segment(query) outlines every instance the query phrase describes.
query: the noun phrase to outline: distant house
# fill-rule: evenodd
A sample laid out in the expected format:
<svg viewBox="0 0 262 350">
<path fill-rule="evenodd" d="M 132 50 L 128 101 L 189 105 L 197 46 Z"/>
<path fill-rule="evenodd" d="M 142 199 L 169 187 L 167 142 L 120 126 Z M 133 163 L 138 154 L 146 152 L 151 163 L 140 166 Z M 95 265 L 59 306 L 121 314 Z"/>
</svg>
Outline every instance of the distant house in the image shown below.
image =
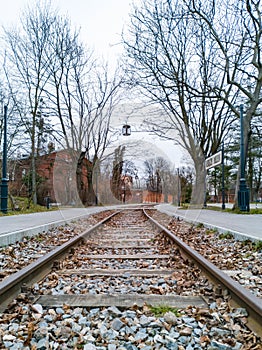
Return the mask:
<svg viewBox="0 0 262 350">
<path fill-rule="evenodd" d="M 62 150 L 40 156 L 36 158 L 37 188 L 37 198 L 39 204 L 45 205 L 47 197 L 54 203 L 68 204 L 72 204 L 81 202 L 84 203 L 86 199 L 88 187 L 87 182 L 87 166 L 89 162 L 85 157 L 82 161 L 81 171 L 78 178 L 76 176 L 76 172 L 78 157 L 77 153 L 66 150 Z M 15 160 L 9 161 L 9 192 L 14 196 L 20 196 L 24 197 L 28 195 L 30 191 L 31 157 L 29 156 Z"/>
</svg>

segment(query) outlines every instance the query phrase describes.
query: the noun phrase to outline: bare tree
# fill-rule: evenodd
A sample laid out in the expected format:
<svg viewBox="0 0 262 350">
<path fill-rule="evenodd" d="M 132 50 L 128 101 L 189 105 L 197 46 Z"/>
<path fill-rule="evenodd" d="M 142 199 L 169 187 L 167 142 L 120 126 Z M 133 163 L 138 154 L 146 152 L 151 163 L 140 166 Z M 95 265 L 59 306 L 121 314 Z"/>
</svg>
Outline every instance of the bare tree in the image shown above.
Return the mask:
<svg viewBox="0 0 262 350">
<path fill-rule="evenodd" d="M 156 158 L 152 158 L 145 161 L 144 164 L 146 176 L 146 184 L 148 190 L 156 193 L 155 199 L 158 203 L 160 194 L 164 194 L 167 201 L 167 196 L 168 192 L 173 193 L 172 189 L 168 185 L 168 180 L 171 180 L 172 174 L 169 162 L 162 157 L 158 157 Z"/>
<path fill-rule="evenodd" d="M 37 126 L 39 106 L 46 85 L 49 77 L 48 72 L 48 67 L 49 63 L 52 58 L 48 49 L 54 17 L 50 13 L 50 7 L 48 3 L 44 3 L 43 6 L 38 6 L 33 8 L 29 8 L 24 12 L 21 23 L 21 28 L 5 30 L 6 52 L 6 59 L 7 63 L 5 69 L 10 87 L 12 87 L 12 97 L 17 110 L 24 123 L 26 130 L 29 134 L 31 143 L 32 196 L 33 202 L 37 203 L 36 190 L 36 166 L 35 162 L 37 143 Z M 24 102 L 19 104 L 19 100 Z"/>
<path fill-rule="evenodd" d="M 190 13 L 196 21 L 201 23 L 206 27 L 206 31 L 216 53 L 216 61 L 212 63 L 216 68 L 218 72 L 218 83 L 213 86 L 213 91 L 219 98 L 224 100 L 235 115 L 239 117 L 239 105 L 244 103 L 246 108 L 245 113 L 244 123 L 245 163 L 251 134 L 250 128 L 252 119 L 259 113 L 258 109 L 262 101 L 261 91 L 262 85 L 262 57 L 261 53 L 262 25 L 261 13 L 262 9 L 262 2 L 259 0 L 240 0 L 236 2 L 231 2 L 223 0 L 218 0 L 207 2 L 199 0 L 188 1 L 188 8 Z M 239 94 L 237 101 L 231 100 L 229 92 L 235 91 Z M 239 185 L 240 173 L 240 167 L 239 165 L 238 180 Z M 224 77 L 223 80 L 219 77 Z"/>
<path fill-rule="evenodd" d="M 215 153 L 220 146 L 221 141 L 228 131 L 228 127 L 232 122 L 230 111 L 225 103 L 216 96 L 211 94 L 209 86 L 216 83 L 217 77 L 217 70 L 215 66 L 216 54 L 206 33 L 206 29 L 203 23 L 195 21 L 193 17 L 189 15 L 187 7 L 182 0 L 166 1 L 155 0 L 153 1 L 143 0 L 141 7 L 135 7 L 131 17 L 131 23 L 126 34 L 122 35 L 128 58 L 127 70 L 133 83 L 141 88 L 147 98 L 163 107 L 164 111 L 162 119 L 148 119 L 157 134 L 163 137 L 171 139 L 178 134 L 176 141 L 188 152 L 194 164 L 195 172 L 195 184 L 192 196 L 192 204 L 203 204 L 205 193 L 205 157 Z M 234 93 L 231 98 L 235 98 Z"/>
<path fill-rule="evenodd" d="M 77 173 L 82 170 L 82 161 L 85 156 L 90 162 L 85 162 L 87 166 L 88 182 L 88 196 L 87 203 L 93 203 L 95 199 L 92 183 L 92 173 L 96 163 L 102 156 L 110 140 L 109 126 L 113 109 L 119 98 L 118 90 L 121 85 L 122 79 L 120 72 L 109 73 L 109 66 L 101 64 L 93 56 L 92 52 L 86 49 L 79 39 L 79 32 L 71 28 L 70 20 L 66 17 L 59 16 L 57 12 L 52 10 L 51 2 L 47 1 L 28 8 L 22 20 L 22 30 L 6 30 L 6 41 L 9 48 L 6 56 L 12 69 L 7 68 L 10 84 L 14 90 L 15 84 L 25 98 L 23 105 L 17 104 L 20 109 L 20 114 L 25 126 L 30 134 L 32 163 L 32 189 L 34 202 L 36 202 L 36 177 L 35 160 L 43 127 L 43 115 L 49 115 L 56 127 L 56 140 L 71 152 L 72 162 Z"/>
<path fill-rule="evenodd" d="M 50 50 L 52 57 L 48 67 L 49 80 L 45 90 L 47 98 L 46 109 L 53 117 L 58 119 L 58 123 L 57 127 L 61 131 L 60 135 L 61 139 L 56 140 L 68 149 L 72 148 L 73 150 L 81 151 L 85 134 L 85 116 L 87 113 L 87 105 L 83 97 L 87 89 L 86 85 L 87 81 L 87 76 L 91 69 L 95 61 L 91 54 L 84 47 L 79 38 L 79 32 L 72 30 L 69 18 L 57 17 L 53 31 L 53 35 L 50 41 Z"/>
<path fill-rule="evenodd" d="M 86 157 L 92 161 L 88 170 L 89 178 L 88 176 L 89 186 L 89 202 L 93 203 L 95 198 L 93 188 L 92 181 L 93 173 L 98 163 L 103 160 L 104 153 L 111 143 L 114 135 L 110 129 L 111 119 L 116 106 L 119 102 L 121 97 L 121 88 L 123 80 L 122 74 L 118 67 L 114 72 L 110 74 L 108 65 L 101 65 L 99 69 L 94 70 L 95 76 L 91 88 L 84 97 L 87 99 L 87 95 L 91 98 L 88 105 L 90 113 L 89 112 L 88 117 L 92 122 L 87 124 L 84 141 L 86 149 Z"/>
<path fill-rule="evenodd" d="M 49 71 L 50 77 L 46 91 L 48 98 L 48 106 L 51 107 L 51 113 L 56 115 L 62 141 L 68 150 L 72 149 L 72 154 L 73 162 L 76 167 L 75 171 L 79 176 L 81 172 L 83 159 L 87 158 L 90 162 L 85 162 L 87 169 L 88 191 L 86 204 L 94 204 L 96 201 L 93 185 L 93 174 L 103 156 L 105 150 L 110 142 L 111 133 L 109 128 L 112 114 L 115 106 L 119 99 L 119 89 L 122 82 L 122 78 L 118 68 L 115 72 L 111 72 L 110 67 L 96 59 L 91 51 L 86 49 L 79 39 L 79 32 L 72 32 L 69 19 L 65 18 L 58 18 L 52 41 L 50 44 L 53 59 L 49 66 Z"/>
</svg>

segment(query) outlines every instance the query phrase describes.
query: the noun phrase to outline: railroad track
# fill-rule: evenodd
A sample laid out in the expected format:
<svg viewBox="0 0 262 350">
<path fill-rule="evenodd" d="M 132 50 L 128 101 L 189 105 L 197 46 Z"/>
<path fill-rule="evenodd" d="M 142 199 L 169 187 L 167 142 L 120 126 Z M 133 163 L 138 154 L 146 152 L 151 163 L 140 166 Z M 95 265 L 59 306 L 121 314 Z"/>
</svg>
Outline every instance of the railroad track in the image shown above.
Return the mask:
<svg viewBox="0 0 262 350">
<path fill-rule="evenodd" d="M 119 309 L 143 310 L 147 313 L 151 309 L 163 307 L 190 310 L 201 318 L 205 316 L 210 318 L 210 306 L 218 300 L 231 300 L 247 311 L 250 317 L 246 318 L 249 327 L 261 337 L 262 312 L 261 301 L 243 288 L 178 239 L 168 230 L 142 211 L 133 209 L 115 213 L 98 224 L 72 239 L 0 283 L 0 301 L 1 311 L 7 310 L 11 313 L 16 310 L 19 304 L 27 302 L 31 305 L 39 305 L 46 310 L 61 308 L 85 308 L 91 309 L 115 307 Z M 157 339 L 153 336 L 153 342 L 157 343 Z M 15 303 L 10 301 L 17 296 Z M 214 282 L 216 287 L 211 284 L 210 280 Z M 202 343 L 206 342 L 202 336 Z M 100 339 L 99 344 L 104 342 Z"/>
</svg>

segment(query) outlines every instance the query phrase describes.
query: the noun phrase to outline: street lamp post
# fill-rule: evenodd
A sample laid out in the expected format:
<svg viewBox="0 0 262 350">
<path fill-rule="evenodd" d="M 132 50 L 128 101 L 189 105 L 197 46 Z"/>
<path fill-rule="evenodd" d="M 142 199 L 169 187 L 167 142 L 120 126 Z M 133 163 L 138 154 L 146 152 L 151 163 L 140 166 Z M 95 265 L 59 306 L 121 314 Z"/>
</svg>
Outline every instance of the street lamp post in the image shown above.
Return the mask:
<svg viewBox="0 0 262 350">
<path fill-rule="evenodd" d="M 241 105 L 240 108 L 240 130 L 241 134 L 240 145 L 240 181 L 238 193 L 238 207 L 239 207 L 241 211 L 248 211 L 250 210 L 249 201 L 249 189 L 247 188 L 245 176 L 245 159 L 244 138 L 244 124 L 243 109 L 243 105 Z"/>
<path fill-rule="evenodd" d="M 180 175 L 179 168 L 177 168 L 177 204 L 179 208 L 180 206 Z"/>
<path fill-rule="evenodd" d="M 224 157 L 224 140 L 222 143 L 222 210 L 226 209 L 225 208 L 225 174 Z"/>
<path fill-rule="evenodd" d="M 8 188 L 7 169 L 7 106 L 4 106 L 4 131 L 3 150 L 2 169 L 2 173 L 1 192 L 1 210 L 3 213 L 7 213 L 8 203 Z"/>
</svg>

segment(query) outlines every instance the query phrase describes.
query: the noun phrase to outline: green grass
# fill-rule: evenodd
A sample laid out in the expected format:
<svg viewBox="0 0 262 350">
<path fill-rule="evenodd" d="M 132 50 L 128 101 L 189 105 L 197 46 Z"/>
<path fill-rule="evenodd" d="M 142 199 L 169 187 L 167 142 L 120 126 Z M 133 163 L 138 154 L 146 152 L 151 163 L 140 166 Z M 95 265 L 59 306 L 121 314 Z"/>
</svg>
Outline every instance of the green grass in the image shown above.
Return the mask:
<svg viewBox="0 0 262 350">
<path fill-rule="evenodd" d="M 262 214 L 262 208 L 251 208 L 249 212 L 243 211 L 242 211 L 238 208 L 233 209 L 227 208 L 223 210 L 221 209 L 223 208 L 215 206 L 209 205 L 208 204 L 207 210 L 211 210 L 215 211 L 226 212 L 236 214 L 246 214 L 244 215 Z"/>
<path fill-rule="evenodd" d="M 234 237 L 232 233 L 228 232 L 224 232 L 226 233 L 222 233 L 219 235 L 219 239 L 232 239 Z"/>
<path fill-rule="evenodd" d="M 249 215 L 258 214 L 262 214 L 262 208 L 251 208 L 249 212 L 242 211 L 238 208 L 234 209 L 229 208 L 221 209 L 222 203 L 221 206 L 211 206 L 213 205 L 208 203 L 207 207 L 203 208 L 203 207 L 200 208 L 207 210 L 210 210 L 223 212 L 227 212 L 235 214 L 244 214 Z M 180 208 L 178 210 L 197 209 L 198 209 L 201 207 L 197 206 L 195 207 L 188 204 L 182 204 Z"/>
<path fill-rule="evenodd" d="M 180 316 L 180 315 L 177 308 L 171 307 L 166 305 L 152 306 L 150 305 L 148 306 L 150 310 L 154 316 L 159 317 L 161 317 L 165 315 L 165 313 L 170 312 L 174 313 L 176 316 Z"/>
<path fill-rule="evenodd" d="M 0 216 L 6 216 L 13 215 L 26 214 L 39 212 L 43 212 L 53 210 L 57 210 L 58 208 L 56 207 L 48 209 L 44 206 L 38 205 L 34 205 L 32 202 L 28 208 L 28 200 L 27 198 L 19 197 L 14 197 L 14 200 L 17 207 L 17 210 L 11 210 L 12 204 L 10 200 L 8 202 L 8 210 L 7 214 L 5 214 L 0 211 Z"/>
<path fill-rule="evenodd" d="M 229 212 L 237 214 L 248 214 L 246 215 L 252 214 L 250 215 L 255 214 L 262 214 L 262 209 L 260 208 L 251 208 L 249 212 L 243 211 L 242 211 L 238 208 L 237 208 L 232 210 L 228 209 Z"/>
<path fill-rule="evenodd" d="M 262 251 L 262 241 L 256 241 L 254 244 L 254 250 L 257 251 Z"/>
<path fill-rule="evenodd" d="M 211 228 L 213 229 L 209 228 L 207 229 L 206 229 L 205 233 L 208 235 L 210 235 L 218 233 L 218 229 L 216 228 Z"/>
<path fill-rule="evenodd" d="M 196 228 L 204 228 L 204 224 L 199 222 L 196 226 Z"/>
<path fill-rule="evenodd" d="M 257 252 L 262 251 L 262 241 L 260 240 L 252 242 L 251 240 L 246 240 L 241 242 L 243 247 L 248 246 L 248 248 L 249 250 Z M 247 252 L 245 256 L 246 257 L 248 257 L 252 254 L 249 252 Z"/>
</svg>

